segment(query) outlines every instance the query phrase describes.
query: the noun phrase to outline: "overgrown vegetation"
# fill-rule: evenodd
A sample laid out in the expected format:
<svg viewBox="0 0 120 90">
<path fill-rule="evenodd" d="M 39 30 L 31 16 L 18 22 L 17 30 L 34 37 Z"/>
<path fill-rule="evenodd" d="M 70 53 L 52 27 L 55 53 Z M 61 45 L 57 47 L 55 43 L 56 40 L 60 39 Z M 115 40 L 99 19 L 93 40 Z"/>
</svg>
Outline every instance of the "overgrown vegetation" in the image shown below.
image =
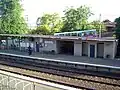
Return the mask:
<svg viewBox="0 0 120 90">
<path fill-rule="evenodd" d="M 32 29 L 31 34 L 41 34 L 45 35 L 54 34 L 56 32 L 60 32 L 61 29 L 63 24 L 62 21 L 62 20 L 59 15 L 60 14 L 54 13 L 52 14 L 45 14 L 41 17 L 38 18 L 37 23 L 40 25 L 35 29 L 37 30 L 33 30 Z"/>
<path fill-rule="evenodd" d="M 24 18 L 22 16 L 22 11 L 23 11 L 22 7 L 20 3 L 20 0 L 1 0 L 0 3 L 0 16 L 1 14 L 0 23 L 0 33 L 5 34 L 22 34 L 27 33 L 28 30 L 27 25 L 25 22 Z"/>
<path fill-rule="evenodd" d="M 32 30 L 29 30 L 28 32 L 28 28 L 26 23 L 23 17 L 22 16 L 22 12 L 23 10 L 20 3 L 20 0 L 1 0 L 0 5 L 0 17 L 1 15 L 0 22 L 0 33 L 5 34 L 26 34 L 24 33 L 33 34 L 48 35 L 52 35 L 56 32 L 61 32 L 74 31 L 79 30 L 96 29 L 98 31 L 100 29 L 100 25 L 103 29 L 104 27 L 104 25 L 99 20 L 91 22 L 88 22 L 89 17 L 93 15 L 93 14 L 90 8 L 86 6 L 81 6 L 76 8 L 72 7 L 68 8 L 63 11 L 64 12 L 64 16 L 62 17 L 57 13 L 49 13 L 51 14 L 46 13 L 42 16 L 37 18 L 37 28 Z"/>
<path fill-rule="evenodd" d="M 30 32 L 30 34 L 36 34 L 51 35 L 55 33 L 56 32 L 68 32 L 73 31 L 80 30 L 97 29 L 95 30 L 99 31 L 101 25 L 102 31 L 106 30 L 105 29 L 105 27 L 103 23 L 102 23 L 98 20 L 92 22 L 88 22 L 89 17 L 93 15 L 93 14 L 90 9 L 89 7 L 85 6 L 81 6 L 77 8 L 71 7 L 64 10 L 64 17 L 60 17 L 58 13 L 48 14 L 44 14 L 43 16 L 39 17 L 38 17 L 37 21 L 38 27 Z"/>
<path fill-rule="evenodd" d="M 118 40 L 117 52 L 117 56 L 120 56 L 120 17 L 119 17 L 115 19 L 116 25 L 115 33 L 116 37 Z"/>
</svg>

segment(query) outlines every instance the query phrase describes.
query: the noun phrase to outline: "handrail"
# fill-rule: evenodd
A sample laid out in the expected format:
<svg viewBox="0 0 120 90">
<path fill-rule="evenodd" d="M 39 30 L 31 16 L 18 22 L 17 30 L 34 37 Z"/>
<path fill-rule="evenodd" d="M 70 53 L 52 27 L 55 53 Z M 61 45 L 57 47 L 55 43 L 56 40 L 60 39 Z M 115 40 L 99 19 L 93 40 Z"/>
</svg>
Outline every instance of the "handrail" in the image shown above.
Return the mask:
<svg viewBox="0 0 120 90">
<path fill-rule="evenodd" d="M 9 75 L 9 77 L 14 77 L 12 78 L 20 79 L 20 81 L 19 82 L 15 84 L 15 89 L 17 89 L 17 85 L 24 82 L 24 80 L 30 82 L 29 85 L 31 82 L 31 85 L 34 81 L 34 83 L 48 86 L 60 89 L 67 90 L 81 90 L 73 87 L 71 87 L 67 86 L 55 83 L 45 81 L 38 79 L 30 77 L 17 74 L 16 74 L 9 72 L 0 70 L 0 74 Z"/>
</svg>

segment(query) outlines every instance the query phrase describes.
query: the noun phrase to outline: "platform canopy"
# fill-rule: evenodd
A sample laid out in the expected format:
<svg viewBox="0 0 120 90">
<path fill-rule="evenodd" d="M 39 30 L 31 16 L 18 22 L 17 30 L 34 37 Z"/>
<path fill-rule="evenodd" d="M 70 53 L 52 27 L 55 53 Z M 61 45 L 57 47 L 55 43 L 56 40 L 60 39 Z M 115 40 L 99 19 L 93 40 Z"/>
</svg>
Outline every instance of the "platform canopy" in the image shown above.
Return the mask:
<svg viewBox="0 0 120 90">
<path fill-rule="evenodd" d="M 23 35 L 17 34 L 0 34 L 0 37 L 23 37 L 30 38 L 30 37 L 34 38 L 38 38 L 49 39 L 53 39 L 66 40 L 81 40 L 85 41 L 83 40 L 88 41 L 116 41 L 118 40 L 113 37 L 104 37 L 100 38 L 96 37 L 96 38 L 85 37 L 71 36 L 60 36 L 46 35 L 36 35 L 22 34 Z"/>
</svg>

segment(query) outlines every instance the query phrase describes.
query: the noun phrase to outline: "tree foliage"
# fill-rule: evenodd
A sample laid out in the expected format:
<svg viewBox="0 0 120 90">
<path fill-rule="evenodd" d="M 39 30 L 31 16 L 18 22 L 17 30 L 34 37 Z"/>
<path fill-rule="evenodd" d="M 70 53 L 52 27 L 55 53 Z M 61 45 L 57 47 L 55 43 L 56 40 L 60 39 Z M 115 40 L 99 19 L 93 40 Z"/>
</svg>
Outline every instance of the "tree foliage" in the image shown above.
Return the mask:
<svg viewBox="0 0 120 90">
<path fill-rule="evenodd" d="M 70 8 L 66 8 L 68 9 L 64 10 L 64 17 L 61 18 L 57 13 L 49 14 L 44 14 L 43 16 L 39 17 L 38 18 L 36 23 L 38 26 L 36 30 L 32 30 L 31 33 L 34 34 L 41 34 L 45 35 L 54 34 L 56 32 L 68 32 L 76 30 L 81 30 L 96 29 L 98 32 L 100 28 L 103 32 L 105 29 L 104 23 L 103 23 L 98 20 L 92 22 L 88 22 L 89 17 L 92 15 L 93 15 L 93 14 L 90 9 L 90 8 L 85 6 L 81 6 L 77 8 L 72 7 Z"/>
<path fill-rule="evenodd" d="M 75 8 L 72 7 L 67 9 L 63 12 L 65 13 L 63 19 L 64 25 L 61 31 L 64 31 L 62 32 L 67 31 L 73 31 L 77 29 L 83 29 L 81 30 L 86 29 L 87 29 L 87 25 L 85 24 L 88 24 L 88 19 L 92 14 L 92 13 L 89 7 L 83 6 L 79 6 L 81 7 Z"/>
<path fill-rule="evenodd" d="M 42 25 L 38 27 L 34 30 L 34 28 L 30 33 L 30 34 L 34 34 L 45 35 L 49 35 L 50 33 L 49 27 L 45 26 L 46 25 Z"/>
<path fill-rule="evenodd" d="M 23 10 L 20 4 L 20 0 L 1 0 L 0 3 L 0 12 L 1 16 L 0 20 L 1 22 L 0 29 L 0 33 L 13 34 L 22 34 L 27 32 L 28 28 L 27 29 L 27 24 L 25 22 L 24 18 L 22 16 L 22 12 Z"/>
<path fill-rule="evenodd" d="M 104 23 L 99 21 L 100 20 L 94 20 L 96 21 L 92 21 L 90 24 L 92 25 L 92 29 L 96 29 L 99 34 L 99 32 L 100 28 L 102 32 L 106 31 L 106 29 Z"/>
<path fill-rule="evenodd" d="M 37 22 L 39 25 L 36 30 L 35 30 L 31 32 L 35 32 L 33 33 L 37 32 L 37 34 L 45 34 L 43 35 L 54 34 L 55 32 L 59 32 L 61 27 L 62 27 L 62 21 L 59 15 L 60 14 L 54 13 L 52 14 L 45 14 L 41 17 L 37 18 L 40 20 L 37 20 Z"/>
<path fill-rule="evenodd" d="M 116 25 L 115 32 L 117 40 L 118 39 L 117 52 L 116 56 L 119 56 L 120 58 L 120 17 L 119 17 L 115 19 Z"/>
<path fill-rule="evenodd" d="M 116 38 L 120 40 L 120 17 L 119 17 L 115 19 L 116 25 L 116 30 L 115 28 L 116 34 Z"/>
</svg>

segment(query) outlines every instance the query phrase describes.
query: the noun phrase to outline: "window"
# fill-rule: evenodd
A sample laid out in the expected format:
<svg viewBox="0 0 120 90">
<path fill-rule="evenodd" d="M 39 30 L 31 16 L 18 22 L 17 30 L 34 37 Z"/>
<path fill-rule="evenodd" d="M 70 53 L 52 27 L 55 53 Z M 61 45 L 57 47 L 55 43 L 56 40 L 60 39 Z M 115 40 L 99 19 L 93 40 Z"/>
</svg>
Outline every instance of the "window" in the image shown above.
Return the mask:
<svg viewBox="0 0 120 90">
<path fill-rule="evenodd" d="M 72 33 L 72 36 L 77 36 L 77 33 Z"/>
<path fill-rule="evenodd" d="M 70 36 L 70 33 L 66 33 L 65 36 Z"/>
<path fill-rule="evenodd" d="M 59 34 L 59 36 L 64 36 L 64 34 Z"/>
<path fill-rule="evenodd" d="M 81 37 L 82 35 L 82 33 L 78 33 L 78 36 Z"/>
<path fill-rule="evenodd" d="M 85 33 L 84 31 L 82 34 L 82 37 L 86 37 L 87 35 L 86 31 Z"/>
<path fill-rule="evenodd" d="M 89 30 L 87 33 L 86 31 L 87 36 L 91 35 L 90 34 Z"/>
<path fill-rule="evenodd" d="M 95 32 L 91 31 L 90 34 L 91 35 L 95 35 Z"/>
</svg>

